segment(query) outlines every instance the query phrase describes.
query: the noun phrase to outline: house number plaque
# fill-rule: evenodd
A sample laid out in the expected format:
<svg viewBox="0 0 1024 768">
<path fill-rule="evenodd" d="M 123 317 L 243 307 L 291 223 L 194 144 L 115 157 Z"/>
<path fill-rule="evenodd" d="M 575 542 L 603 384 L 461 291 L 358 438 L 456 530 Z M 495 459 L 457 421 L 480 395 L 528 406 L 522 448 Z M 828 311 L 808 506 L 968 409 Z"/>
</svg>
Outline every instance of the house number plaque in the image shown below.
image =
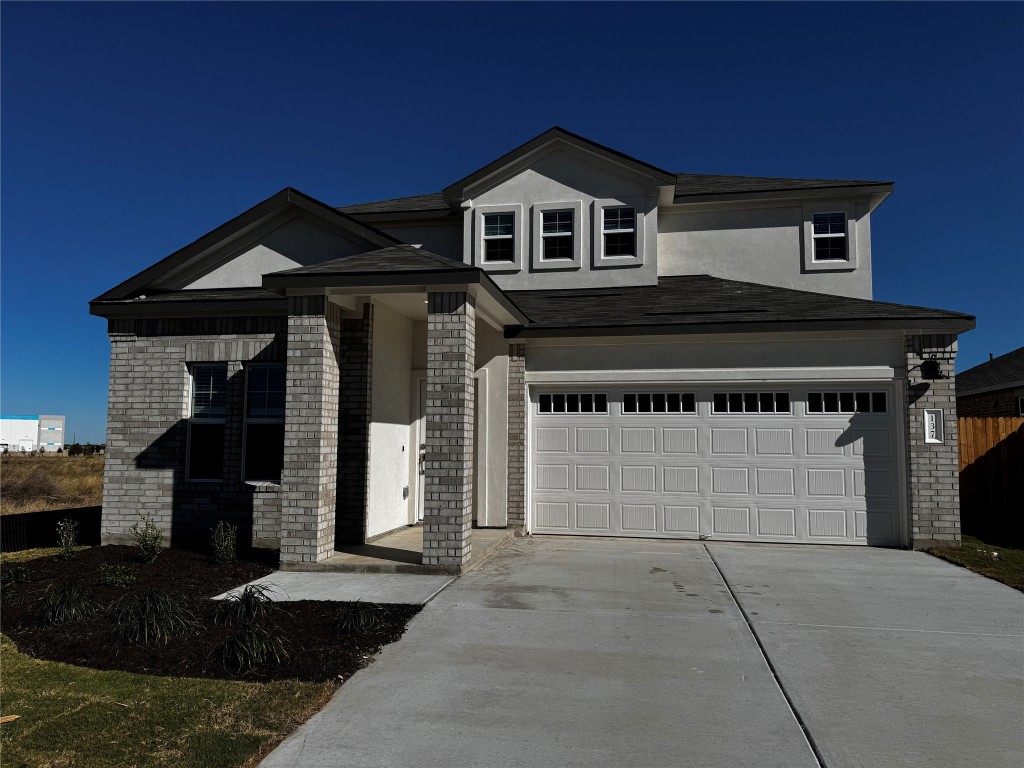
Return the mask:
<svg viewBox="0 0 1024 768">
<path fill-rule="evenodd" d="M 943 411 L 940 409 L 924 409 L 924 424 L 925 442 L 931 444 L 940 444 L 944 443 L 943 427 Z"/>
</svg>

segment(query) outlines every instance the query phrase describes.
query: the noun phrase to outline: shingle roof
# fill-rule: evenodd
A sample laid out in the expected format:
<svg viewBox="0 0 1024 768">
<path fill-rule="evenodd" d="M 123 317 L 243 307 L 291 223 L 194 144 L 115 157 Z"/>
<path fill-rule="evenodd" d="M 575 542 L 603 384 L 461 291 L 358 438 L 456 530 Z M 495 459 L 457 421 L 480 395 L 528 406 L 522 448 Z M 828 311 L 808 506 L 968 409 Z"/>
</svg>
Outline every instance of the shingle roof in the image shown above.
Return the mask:
<svg viewBox="0 0 1024 768">
<path fill-rule="evenodd" d="M 990 390 L 998 388 L 1002 385 L 1012 386 L 1017 382 L 1024 381 L 1024 346 L 960 373 L 956 377 L 956 385 L 958 397 L 976 390 Z"/>
<path fill-rule="evenodd" d="M 858 180 L 798 179 L 788 178 L 697 174 L 677 173 L 675 198 L 700 195 L 757 193 L 776 191 L 791 191 L 862 186 L 887 185 L 891 182 Z"/>
<path fill-rule="evenodd" d="M 731 326 L 764 324 L 811 325 L 831 324 L 836 327 L 904 326 L 947 324 L 968 329 L 975 323 L 972 316 L 956 312 L 836 296 L 722 279 L 704 275 L 660 277 L 657 286 L 645 286 L 579 290 L 545 290 L 508 292 L 509 297 L 531 320 L 525 330 L 642 328 L 722 326 L 725 331 Z"/>
<path fill-rule="evenodd" d="M 462 271 L 473 268 L 460 261 L 453 260 L 410 245 L 397 245 L 358 254 L 342 257 L 321 263 L 272 273 L 276 276 L 305 276 L 405 272 L 417 272 Z"/>
<path fill-rule="evenodd" d="M 862 180 L 797 179 L 789 178 L 694 174 L 681 173 L 676 176 L 675 199 L 694 196 L 736 194 L 753 194 L 777 191 L 793 191 L 886 185 L 891 182 Z M 420 213 L 451 210 L 440 193 L 431 193 L 344 206 L 337 210 L 350 215 L 396 213 Z"/>
</svg>

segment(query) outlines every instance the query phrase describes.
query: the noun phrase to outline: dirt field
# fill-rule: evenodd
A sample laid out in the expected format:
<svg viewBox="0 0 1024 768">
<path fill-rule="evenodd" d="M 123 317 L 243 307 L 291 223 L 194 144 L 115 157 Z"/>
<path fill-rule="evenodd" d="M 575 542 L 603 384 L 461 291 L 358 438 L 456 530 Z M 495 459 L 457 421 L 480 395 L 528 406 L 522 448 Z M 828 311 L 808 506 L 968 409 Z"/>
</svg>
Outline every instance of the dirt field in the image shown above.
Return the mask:
<svg viewBox="0 0 1024 768">
<path fill-rule="evenodd" d="M 103 456 L 81 457 L 69 457 L 65 455 L 35 456 L 8 455 L 0 458 L 0 511 L 3 515 L 101 505 L 102 496 Z"/>
</svg>

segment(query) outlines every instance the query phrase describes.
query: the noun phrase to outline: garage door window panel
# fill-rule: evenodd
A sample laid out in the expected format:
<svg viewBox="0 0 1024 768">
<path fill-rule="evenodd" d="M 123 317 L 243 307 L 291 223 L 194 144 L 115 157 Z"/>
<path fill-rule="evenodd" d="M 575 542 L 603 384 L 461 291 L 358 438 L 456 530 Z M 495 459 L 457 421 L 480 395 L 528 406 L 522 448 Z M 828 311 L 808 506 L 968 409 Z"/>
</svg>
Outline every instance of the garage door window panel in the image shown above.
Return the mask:
<svg viewBox="0 0 1024 768">
<path fill-rule="evenodd" d="M 607 393 L 554 393 L 552 394 L 541 394 L 538 398 L 538 412 L 543 415 L 552 414 L 608 414 L 608 404 Z"/>
<path fill-rule="evenodd" d="M 725 393 L 719 392 L 712 395 L 712 413 L 717 414 L 780 414 L 789 415 L 791 411 L 791 402 L 789 392 L 733 392 Z"/>
<path fill-rule="evenodd" d="M 807 398 L 807 412 L 814 414 L 887 413 L 887 396 L 885 392 L 870 392 L 834 391 L 832 392 L 809 392 Z"/>
<path fill-rule="evenodd" d="M 623 414 L 696 414 L 696 397 L 694 393 L 624 393 L 623 398 Z"/>
</svg>

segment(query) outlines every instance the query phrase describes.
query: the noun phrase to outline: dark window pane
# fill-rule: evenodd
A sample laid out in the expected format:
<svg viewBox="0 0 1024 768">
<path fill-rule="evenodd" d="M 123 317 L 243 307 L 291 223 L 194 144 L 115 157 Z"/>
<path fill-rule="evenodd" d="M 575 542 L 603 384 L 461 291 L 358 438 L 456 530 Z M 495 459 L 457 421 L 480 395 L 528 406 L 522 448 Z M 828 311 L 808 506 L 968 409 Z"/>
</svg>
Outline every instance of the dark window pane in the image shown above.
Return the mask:
<svg viewBox="0 0 1024 768">
<path fill-rule="evenodd" d="M 573 249 L 573 236 L 559 236 L 557 237 L 545 237 L 543 240 L 543 258 L 546 260 L 571 260 L 574 258 Z"/>
<path fill-rule="evenodd" d="M 751 413 L 758 413 L 758 407 L 759 397 L 757 393 L 744 393 L 744 411 Z"/>
<path fill-rule="evenodd" d="M 631 207 L 610 207 L 603 210 L 603 222 L 605 231 L 614 230 L 635 229 L 635 210 Z"/>
<path fill-rule="evenodd" d="M 205 424 L 193 421 L 189 424 L 188 467 L 188 478 L 194 480 L 219 480 L 223 478 L 224 453 L 224 437 L 225 429 L 224 424 Z"/>
<path fill-rule="evenodd" d="M 713 396 L 713 411 L 716 413 L 723 413 L 727 412 L 727 395 L 724 393 L 715 393 Z"/>
<path fill-rule="evenodd" d="M 728 398 L 728 411 L 731 413 L 741 413 L 743 410 L 743 397 L 742 393 L 729 393 Z"/>
<path fill-rule="evenodd" d="M 637 413 L 637 396 L 634 394 L 625 394 L 623 400 L 623 411 L 626 413 Z"/>
<path fill-rule="evenodd" d="M 681 395 L 674 393 L 668 395 L 667 402 L 667 412 L 678 413 L 682 411 Z"/>
<path fill-rule="evenodd" d="M 548 394 L 544 394 L 539 396 L 539 409 L 541 413 L 552 413 L 552 397 Z"/>
<path fill-rule="evenodd" d="M 593 413 L 593 394 L 582 394 L 580 397 L 580 411 L 586 413 Z"/>
<path fill-rule="evenodd" d="M 578 395 L 566 395 L 566 411 L 569 413 L 578 413 L 580 407 Z"/>
<path fill-rule="evenodd" d="M 839 411 L 839 395 L 835 392 L 824 393 L 824 411 L 828 413 L 835 413 Z"/>
<path fill-rule="evenodd" d="M 283 458 L 284 424 L 247 424 L 246 429 L 245 460 L 245 480 L 254 481 L 280 482 Z"/>
<path fill-rule="evenodd" d="M 759 412 L 770 413 L 774 411 L 774 398 L 772 393 L 761 393 L 758 395 L 759 401 Z"/>
<path fill-rule="evenodd" d="M 513 238 L 504 238 L 500 239 L 485 240 L 485 253 L 484 260 L 488 262 L 510 262 L 514 261 L 514 242 Z"/>
<path fill-rule="evenodd" d="M 783 393 L 775 393 L 775 413 L 789 413 L 791 409 L 790 402 L 790 397 L 789 393 L 781 392 Z"/>
<path fill-rule="evenodd" d="M 667 409 L 666 406 L 666 394 L 658 393 L 653 395 L 652 411 L 656 413 L 665 413 Z"/>
<path fill-rule="evenodd" d="M 561 210 L 559 211 L 546 211 L 542 213 L 542 232 L 545 234 L 560 233 L 573 233 L 573 212 L 570 210 Z"/>
<path fill-rule="evenodd" d="M 858 392 L 856 395 L 856 412 L 868 412 L 871 410 L 870 405 L 870 394 L 866 392 Z"/>
<path fill-rule="evenodd" d="M 681 396 L 681 407 L 683 412 L 690 413 L 696 412 L 696 406 L 695 395 L 691 393 L 686 393 Z"/>
<path fill-rule="evenodd" d="M 193 368 L 193 399 L 192 416 L 200 418 L 223 418 L 225 414 L 227 386 L 227 370 L 224 364 L 216 365 L 198 365 Z"/>
<path fill-rule="evenodd" d="M 595 412 L 602 413 L 607 413 L 607 396 L 604 394 L 594 394 L 595 406 Z"/>
<path fill-rule="evenodd" d="M 823 398 L 821 393 L 809 393 L 808 398 L 808 412 L 813 413 L 823 413 Z"/>
<path fill-rule="evenodd" d="M 842 412 L 854 412 L 854 393 L 850 392 L 842 392 L 840 395 L 840 408 Z"/>
<path fill-rule="evenodd" d="M 566 398 L 564 394 L 557 394 L 553 396 L 553 412 L 558 413 L 566 413 Z"/>
<path fill-rule="evenodd" d="M 514 229 L 514 214 L 510 213 L 500 213 L 498 214 L 485 214 L 484 219 L 484 236 L 512 236 Z"/>
<path fill-rule="evenodd" d="M 846 237 L 827 237 L 814 239 L 815 255 L 815 259 L 819 261 L 832 260 L 846 260 Z"/>
<path fill-rule="evenodd" d="M 813 231 L 815 235 L 839 234 L 845 234 L 845 227 L 846 223 L 845 214 L 840 213 L 834 213 L 814 214 L 812 219 L 813 227 Z"/>
<path fill-rule="evenodd" d="M 637 396 L 638 400 L 638 412 L 643 413 L 651 413 L 651 394 L 640 394 Z"/>
<path fill-rule="evenodd" d="M 247 369 L 247 418 L 283 418 L 285 401 L 285 365 L 255 365 Z"/>
<path fill-rule="evenodd" d="M 871 394 L 872 400 L 872 412 L 887 412 L 886 397 L 886 393 L 882 392 L 876 392 Z"/>
<path fill-rule="evenodd" d="M 635 252 L 635 237 L 634 233 L 611 233 L 604 235 L 605 241 L 604 256 L 632 256 Z"/>
</svg>

